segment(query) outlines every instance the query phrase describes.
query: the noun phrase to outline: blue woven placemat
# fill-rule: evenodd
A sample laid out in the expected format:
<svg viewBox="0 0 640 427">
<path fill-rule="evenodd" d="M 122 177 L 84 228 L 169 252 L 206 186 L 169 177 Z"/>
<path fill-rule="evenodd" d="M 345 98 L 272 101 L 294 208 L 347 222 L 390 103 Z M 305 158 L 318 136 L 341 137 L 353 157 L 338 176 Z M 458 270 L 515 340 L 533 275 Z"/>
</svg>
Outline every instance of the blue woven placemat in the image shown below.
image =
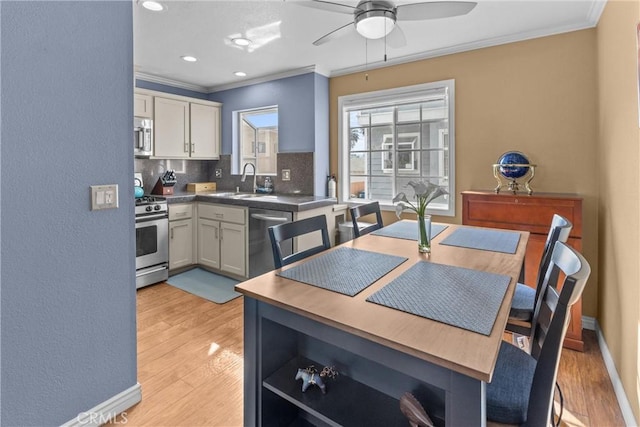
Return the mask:
<svg viewBox="0 0 640 427">
<path fill-rule="evenodd" d="M 380 236 L 412 240 L 418 240 L 418 227 L 417 222 L 403 220 L 394 223 L 388 226 L 386 226 L 371 233 L 371 234 Z M 447 225 L 436 224 L 432 224 L 431 229 L 431 240 L 447 228 Z"/>
<path fill-rule="evenodd" d="M 416 264 L 377 292 L 367 298 L 368 301 L 485 335 L 490 334 L 510 280 L 509 276 L 421 261 Z"/>
<path fill-rule="evenodd" d="M 391 255 L 382 254 L 353 248 L 343 247 L 326 253 L 276 274 L 277 275 L 304 283 L 347 295 L 354 296 L 367 287 L 407 260 L 407 258 Z"/>
<path fill-rule="evenodd" d="M 520 238 L 520 233 L 516 232 L 477 228 L 461 227 L 442 240 L 439 244 L 499 252 L 515 254 Z"/>
</svg>

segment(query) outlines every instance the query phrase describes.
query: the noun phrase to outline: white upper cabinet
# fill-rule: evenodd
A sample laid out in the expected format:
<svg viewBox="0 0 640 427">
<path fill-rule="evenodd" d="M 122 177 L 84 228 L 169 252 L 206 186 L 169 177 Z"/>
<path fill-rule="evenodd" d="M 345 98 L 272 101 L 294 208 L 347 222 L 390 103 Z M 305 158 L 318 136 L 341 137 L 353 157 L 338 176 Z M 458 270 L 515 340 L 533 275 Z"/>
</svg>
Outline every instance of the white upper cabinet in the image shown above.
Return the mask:
<svg viewBox="0 0 640 427">
<path fill-rule="evenodd" d="M 155 111 L 154 126 L 155 141 L 154 142 L 154 157 L 159 158 L 188 158 L 190 150 L 189 143 L 189 102 L 158 97 L 154 97 L 154 107 Z"/>
<path fill-rule="evenodd" d="M 153 97 L 150 95 L 135 93 L 134 96 L 134 116 L 137 117 L 153 119 Z"/>
<path fill-rule="evenodd" d="M 220 152 L 220 107 L 214 106 L 192 103 L 190 105 L 190 158 L 196 158 L 215 159 L 219 158 Z"/>
<path fill-rule="evenodd" d="M 162 159 L 219 159 L 221 138 L 220 117 L 221 104 L 192 98 L 141 89 L 137 89 L 134 95 L 134 115 L 138 117 L 153 118 L 154 151 L 152 157 Z"/>
</svg>

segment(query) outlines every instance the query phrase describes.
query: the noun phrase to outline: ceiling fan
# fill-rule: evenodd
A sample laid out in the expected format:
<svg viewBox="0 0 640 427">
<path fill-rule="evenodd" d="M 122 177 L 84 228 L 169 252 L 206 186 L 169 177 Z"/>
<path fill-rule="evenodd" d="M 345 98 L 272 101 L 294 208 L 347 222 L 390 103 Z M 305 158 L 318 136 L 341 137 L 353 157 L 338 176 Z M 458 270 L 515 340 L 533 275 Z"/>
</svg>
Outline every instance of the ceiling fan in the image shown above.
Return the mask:
<svg viewBox="0 0 640 427">
<path fill-rule="evenodd" d="M 387 43 L 392 47 L 400 47 L 406 44 L 404 34 L 398 25 L 397 21 L 437 19 L 463 15 L 467 14 L 476 6 L 477 2 L 467 1 L 442 1 L 426 2 L 398 5 L 386 0 L 362 0 L 355 6 L 331 2 L 323 0 L 313 0 L 297 3 L 299 4 L 324 10 L 353 15 L 353 21 L 326 34 L 312 43 L 317 46 L 321 45 L 347 33 L 350 26 L 354 25 L 357 32 L 367 39 L 378 39 L 388 36 Z"/>
</svg>

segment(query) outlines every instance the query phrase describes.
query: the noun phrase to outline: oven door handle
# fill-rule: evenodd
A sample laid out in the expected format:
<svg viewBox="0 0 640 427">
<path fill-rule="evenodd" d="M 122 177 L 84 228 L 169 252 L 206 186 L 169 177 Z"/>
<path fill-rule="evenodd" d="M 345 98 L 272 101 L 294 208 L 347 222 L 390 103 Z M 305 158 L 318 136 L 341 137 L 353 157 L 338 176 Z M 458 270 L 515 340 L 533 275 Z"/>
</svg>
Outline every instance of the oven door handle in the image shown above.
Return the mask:
<svg viewBox="0 0 640 427">
<path fill-rule="evenodd" d="M 136 218 L 136 223 L 140 223 L 145 222 L 168 218 L 168 217 L 167 213 L 161 213 L 153 215 L 155 214 Z"/>
</svg>

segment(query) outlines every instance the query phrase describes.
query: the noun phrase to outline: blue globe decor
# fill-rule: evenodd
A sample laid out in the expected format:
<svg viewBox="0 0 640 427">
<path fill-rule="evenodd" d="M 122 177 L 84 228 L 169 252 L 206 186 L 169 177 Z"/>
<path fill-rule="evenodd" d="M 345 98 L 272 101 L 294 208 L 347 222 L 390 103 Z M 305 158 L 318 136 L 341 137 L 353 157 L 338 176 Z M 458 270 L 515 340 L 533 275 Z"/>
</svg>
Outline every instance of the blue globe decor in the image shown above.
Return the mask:
<svg viewBox="0 0 640 427">
<path fill-rule="evenodd" d="M 507 152 L 501 156 L 497 163 L 501 165 L 499 169 L 503 177 L 510 179 L 521 178 L 528 173 L 529 167 L 527 166 L 512 166 L 515 165 L 529 165 L 530 163 L 526 156 L 519 152 Z"/>
<path fill-rule="evenodd" d="M 495 188 L 495 192 L 499 193 L 501 188 L 506 187 L 515 194 L 516 194 L 520 186 L 519 179 L 523 180 L 526 191 L 530 196 L 533 192 L 529 185 L 535 173 L 535 169 L 536 165 L 530 163 L 526 155 L 517 151 L 510 151 L 501 155 L 496 164 L 493 165 L 494 175 L 499 185 Z M 503 178 L 508 182 L 503 183 Z"/>
</svg>

